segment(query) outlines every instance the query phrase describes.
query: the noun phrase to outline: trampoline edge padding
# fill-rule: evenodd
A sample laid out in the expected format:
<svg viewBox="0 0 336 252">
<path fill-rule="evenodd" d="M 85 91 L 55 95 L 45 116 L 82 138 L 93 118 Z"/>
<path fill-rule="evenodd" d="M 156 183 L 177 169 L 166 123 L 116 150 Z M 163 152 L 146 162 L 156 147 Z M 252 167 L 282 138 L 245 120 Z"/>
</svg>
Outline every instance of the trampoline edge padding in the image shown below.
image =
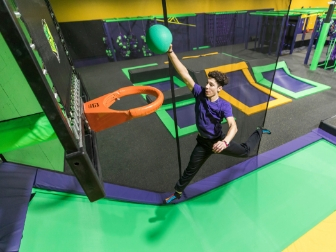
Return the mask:
<svg viewBox="0 0 336 252">
<path fill-rule="evenodd" d="M 329 118 L 321 121 L 318 128 L 322 129 L 323 130 L 334 136 L 336 136 L 336 116 L 333 116 Z"/>
<path fill-rule="evenodd" d="M 246 82 L 259 92 L 263 93 L 275 99 L 268 101 L 253 106 L 249 106 L 243 103 L 237 99 L 227 92 L 224 87 L 220 92 L 219 96 L 225 100 L 229 102 L 235 107 L 247 115 L 251 115 L 259 112 L 292 102 L 292 100 L 264 86 L 258 84 L 261 84 L 255 81 L 255 79 L 252 73 L 252 69 L 248 62 L 242 62 L 231 64 L 223 65 L 216 67 L 205 69 L 207 75 L 210 71 L 217 70 L 227 73 L 234 73 L 238 71 L 242 71 Z"/>
<path fill-rule="evenodd" d="M 184 192 L 182 198 L 175 203 L 179 203 L 209 191 L 251 172 L 263 166 L 281 158 L 291 153 L 323 138 L 323 136 L 315 132 L 311 132 L 307 134 L 271 150 L 256 156 L 213 175 L 189 185 Z M 106 194 L 105 198 L 109 199 L 146 204 L 161 205 L 164 199 L 173 192 L 159 193 L 107 183 L 104 184 Z M 42 170 L 38 170 L 36 180 L 35 187 L 43 189 L 65 192 L 84 195 L 83 191 L 80 186 L 75 177 L 51 171 Z"/>
<path fill-rule="evenodd" d="M 60 192 L 64 192 L 76 194 L 85 195 L 85 194 L 82 188 L 76 178 L 76 177 L 69 175 L 61 173 L 54 172 L 52 171 L 39 169 L 37 172 L 36 179 L 34 184 L 34 188 L 37 188 L 51 190 Z"/>
<path fill-rule="evenodd" d="M 251 158 L 239 164 L 233 166 L 197 182 L 193 184 L 186 188 L 184 195 L 187 198 L 191 198 L 225 184 L 257 169 L 268 164 L 300 149 L 318 140 L 322 139 L 322 137 L 313 132 L 311 132 L 303 136 L 291 141 L 271 150 Z"/>
<path fill-rule="evenodd" d="M 20 246 L 29 203 L 37 169 L 32 167 L 18 164 L 3 162 L 5 163 L 0 163 L 0 229 L 0 235 L 1 239 L 0 244 L 0 251 L 19 251 Z"/>
<path fill-rule="evenodd" d="M 336 136 L 333 135 L 323 130 L 324 129 L 316 128 L 318 129 L 314 129 L 313 132 L 317 134 L 323 138 L 324 139 L 336 145 Z"/>
<path fill-rule="evenodd" d="M 35 188 L 50 190 L 61 192 L 77 194 L 82 195 L 86 195 L 75 177 L 70 175 L 55 172 L 46 170 L 38 170 L 37 172 L 36 181 L 34 185 Z M 160 193 L 146 191 L 142 190 L 108 183 L 104 183 L 104 185 L 106 196 L 105 198 L 110 199 L 140 203 L 154 204 L 156 205 L 162 203 L 162 198 Z"/>
</svg>

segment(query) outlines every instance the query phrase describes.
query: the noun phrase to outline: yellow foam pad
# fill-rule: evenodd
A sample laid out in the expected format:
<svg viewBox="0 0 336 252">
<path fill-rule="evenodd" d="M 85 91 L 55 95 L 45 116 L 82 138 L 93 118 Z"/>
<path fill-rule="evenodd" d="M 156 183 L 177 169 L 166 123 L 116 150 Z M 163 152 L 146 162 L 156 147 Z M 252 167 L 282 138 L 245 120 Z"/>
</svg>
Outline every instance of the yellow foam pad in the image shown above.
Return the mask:
<svg viewBox="0 0 336 252">
<path fill-rule="evenodd" d="M 284 248 L 283 252 L 315 252 L 319 251 L 324 252 L 336 252 L 336 212 L 333 213 L 301 237 L 285 249 Z"/>
</svg>

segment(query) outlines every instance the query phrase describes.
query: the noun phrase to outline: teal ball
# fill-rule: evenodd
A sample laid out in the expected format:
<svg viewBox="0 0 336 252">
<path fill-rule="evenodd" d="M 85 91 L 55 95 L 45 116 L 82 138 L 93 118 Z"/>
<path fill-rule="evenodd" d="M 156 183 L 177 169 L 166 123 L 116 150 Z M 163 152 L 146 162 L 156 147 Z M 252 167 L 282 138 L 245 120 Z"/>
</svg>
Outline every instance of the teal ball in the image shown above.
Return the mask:
<svg viewBox="0 0 336 252">
<path fill-rule="evenodd" d="M 170 31 L 166 26 L 158 24 L 155 24 L 148 29 L 146 33 L 146 42 L 150 50 L 157 54 L 163 54 L 167 52 L 173 39 Z"/>
</svg>

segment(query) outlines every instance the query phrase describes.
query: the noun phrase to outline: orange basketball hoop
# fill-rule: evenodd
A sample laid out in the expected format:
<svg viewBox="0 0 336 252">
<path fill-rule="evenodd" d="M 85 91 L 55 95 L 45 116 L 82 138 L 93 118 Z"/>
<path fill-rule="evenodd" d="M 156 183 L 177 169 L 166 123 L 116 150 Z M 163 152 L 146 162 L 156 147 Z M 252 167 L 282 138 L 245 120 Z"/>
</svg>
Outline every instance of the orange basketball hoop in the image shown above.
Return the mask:
<svg viewBox="0 0 336 252">
<path fill-rule="evenodd" d="M 98 132 L 110 127 L 112 127 L 130 120 L 134 118 L 142 117 L 152 113 L 156 111 L 162 104 L 164 99 L 163 93 L 156 88 L 148 86 L 131 86 L 119 89 L 113 92 L 84 103 L 84 112 L 90 126 L 93 131 Z M 157 97 L 155 101 L 145 106 L 140 107 L 127 110 L 121 110 L 119 111 L 108 108 L 118 99 L 125 96 L 133 95 L 135 94 L 145 94 L 152 95 Z"/>
</svg>

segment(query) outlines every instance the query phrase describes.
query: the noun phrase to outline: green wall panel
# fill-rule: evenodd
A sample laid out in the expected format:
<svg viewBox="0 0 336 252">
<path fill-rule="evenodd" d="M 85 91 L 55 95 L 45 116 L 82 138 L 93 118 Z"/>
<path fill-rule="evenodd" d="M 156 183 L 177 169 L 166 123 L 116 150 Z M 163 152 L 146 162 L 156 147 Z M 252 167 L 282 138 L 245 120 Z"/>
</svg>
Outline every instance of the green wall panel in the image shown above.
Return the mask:
<svg viewBox="0 0 336 252">
<path fill-rule="evenodd" d="M 0 121 L 8 120 L 43 112 L 41 107 L 20 69 L 15 59 L 9 49 L 1 33 L 0 34 Z M 64 170 L 64 150 L 58 139 L 55 139 L 50 141 L 8 152 L 2 153 L 7 161 L 43 168 L 51 170 L 62 171 Z"/>
<path fill-rule="evenodd" d="M 36 167 L 51 170 L 63 172 L 64 170 L 64 150 L 61 144 L 58 139 L 56 139 L 49 141 L 19 149 L 9 152 L 3 154 L 7 161 Z"/>
<path fill-rule="evenodd" d="M 42 112 L 42 110 L 30 87 L 22 73 L 18 65 L 8 47 L 2 35 L 0 33 L 0 121 L 24 116 L 37 113 Z"/>
</svg>

